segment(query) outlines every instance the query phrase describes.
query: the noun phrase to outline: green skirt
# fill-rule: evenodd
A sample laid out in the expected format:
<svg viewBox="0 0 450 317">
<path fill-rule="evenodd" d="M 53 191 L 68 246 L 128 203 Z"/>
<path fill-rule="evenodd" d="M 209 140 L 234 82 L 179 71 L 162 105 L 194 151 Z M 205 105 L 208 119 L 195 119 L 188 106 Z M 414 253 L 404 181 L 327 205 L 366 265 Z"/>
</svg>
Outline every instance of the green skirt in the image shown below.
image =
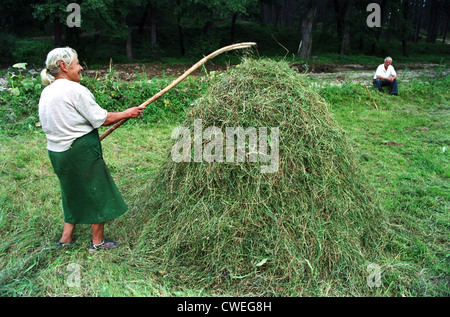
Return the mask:
<svg viewBox="0 0 450 317">
<path fill-rule="evenodd" d="M 128 208 L 112 178 L 104 161 L 102 155 L 102 150 L 97 128 L 93 131 L 75 140 L 69 150 L 62 152 L 56 152 L 48 151 L 53 168 L 60 181 L 64 216 L 64 222 L 74 224 L 95 224 L 105 222 L 116 218 L 125 213 Z"/>
</svg>

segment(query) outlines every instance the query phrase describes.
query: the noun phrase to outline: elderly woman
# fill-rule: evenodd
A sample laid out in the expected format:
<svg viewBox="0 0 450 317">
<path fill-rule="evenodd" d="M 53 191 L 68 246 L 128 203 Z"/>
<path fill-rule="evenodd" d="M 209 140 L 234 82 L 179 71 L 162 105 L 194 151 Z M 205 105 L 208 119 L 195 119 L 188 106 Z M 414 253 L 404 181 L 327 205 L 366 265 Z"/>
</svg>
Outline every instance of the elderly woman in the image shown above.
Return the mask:
<svg viewBox="0 0 450 317">
<path fill-rule="evenodd" d="M 41 78 L 44 85 L 48 85 L 42 92 L 39 104 L 39 116 L 41 124 L 47 138 L 47 147 L 50 160 L 54 170 L 60 182 L 64 215 L 64 225 L 61 240 L 56 244 L 62 246 L 73 243 L 73 231 L 76 224 L 91 224 L 93 237 L 89 247 L 89 252 L 95 252 L 101 249 L 111 249 L 117 247 L 117 242 L 104 238 L 104 228 L 105 222 L 116 218 L 125 213 L 128 208 L 114 182 L 103 159 L 101 145 L 97 129 L 101 126 L 111 125 L 125 118 L 135 118 L 143 112 L 141 107 L 133 107 L 121 112 L 108 112 L 97 104 L 91 92 L 79 83 L 81 79 L 80 73 L 83 69 L 80 65 L 75 50 L 67 47 L 53 49 L 47 54 L 46 67 L 41 73 Z"/>
</svg>

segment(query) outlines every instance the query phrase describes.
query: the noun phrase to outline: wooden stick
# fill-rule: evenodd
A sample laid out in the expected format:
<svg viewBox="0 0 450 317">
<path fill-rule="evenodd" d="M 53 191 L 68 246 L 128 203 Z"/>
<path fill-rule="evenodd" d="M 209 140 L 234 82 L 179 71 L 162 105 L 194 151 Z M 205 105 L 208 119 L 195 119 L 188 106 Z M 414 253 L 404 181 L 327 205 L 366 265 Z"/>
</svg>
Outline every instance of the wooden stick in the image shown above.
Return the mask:
<svg viewBox="0 0 450 317">
<path fill-rule="evenodd" d="M 217 50 L 203 58 L 195 64 L 183 74 L 175 80 L 172 83 L 139 106 L 145 109 L 147 105 L 148 105 L 156 100 L 178 84 L 194 71 L 209 60 L 227 51 L 238 49 L 248 48 L 257 44 L 253 42 L 245 42 L 226 46 Z M 107 136 L 128 120 L 129 119 L 123 119 L 116 123 L 112 126 L 99 137 L 101 141 Z"/>
<path fill-rule="evenodd" d="M 378 108 L 374 98 L 373 97 L 368 88 L 367 85 L 364 85 L 366 89 L 369 93 L 372 98 L 374 104 L 376 109 L 378 110 Z"/>
</svg>

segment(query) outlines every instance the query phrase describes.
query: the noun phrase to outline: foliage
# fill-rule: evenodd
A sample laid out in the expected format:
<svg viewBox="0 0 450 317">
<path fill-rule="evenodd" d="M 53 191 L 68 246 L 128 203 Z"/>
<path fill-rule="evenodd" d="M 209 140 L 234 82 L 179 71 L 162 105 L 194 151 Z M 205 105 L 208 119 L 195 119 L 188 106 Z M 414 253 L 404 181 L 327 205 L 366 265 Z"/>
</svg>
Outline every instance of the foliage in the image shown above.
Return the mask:
<svg viewBox="0 0 450 317">
<path fill-rule="evenodd" d="M 45 64 L 45 60 L 47 55 L 50 50 L 54 48 L 53 41 L 49 40 L 23 39 L 17 39 L 15 42 L 15 49 L 11 52 L 12 60 L 16 61 L 25 62 L 31 67 L 28 68 L 34 67 L 40 70 Z"/>
<path fill-rule="evenodd" d="M 34 77 L 26 72 L 8 73 L 9 89 L 0 92 L 0 133 L 5 133 L 12 135 L 28 130 L 40 129 L 38 110 L 38 105 L 41 92 L 45 87 L 41 85 L 40 76 Z M 92 91 L 98 104 L 105 109 L 112 112 L 122 111 L 131 106 L 137 106 L 170 84 L 175 78 L 170 77 L 154 78 L 150 80 L 145 76 L 135 74 L 133 81 L 125 82 L 120 80 L 113 70 L 104 78 L 84 77 L 81 83 Z M 177 122 L 183 118 L 185 109 L 190 107 L 193 102 L 205 89 L 212 77 L 205 76 L 198 80 L 188 78 L 146 108 L 144 118 L 138 121 L 133 120 L 134 124 L 138 122 L 148 123 L 169 122 Z"/>
<path fill-rule="evenodd" d="M 82 81 L 84 85 L 93 92 L 97 102 L 109 111 L 120 111 L 131 106 L 138 106 L 146 100 L 151 97 L 170 84 L 176 78 L 170 77 L 155 77 L 150 80 L 146 76 L 136 75 L 132 81 L 124 82 L 119 79 L 112 70 L 104 79 L 89 77 Z M 207 76 L 200 80 L 195 80 L 188 78 L 152 104 L 148 105 L 145 111 L 144 122 L 151 123 L 155 123 L 163 121 L 170 122 L 176 122 L 183 118 L 185 109 L 190 107 L 193 102 L 205 89 L 209 79 Z"/>
<path fill-rule="evenodd" d="M 136 0 L 132 1 L 110 0 L 85 0 L 81 3 L 82 7 L 82 15 L 81 15 L 83 30 L 92 33 L 99 28 L 107 28 L 108 30 L 107 35 L 113 38 L 122 38 L 126 37 L 128 30 L 127 26 L 120 22 L 127 15 L 129 8 L 141 2 Z M 66 9 L 68 3 L 61 3 L 61 1 L 49 0 L 41 1 L 33 5 L 34 10 L 33 15 L 36 19 L 48 22 L 52 22 L 56 19 L 61 25 L 65 25 L 67 17 L 69 13 Z"/>
<path fill-rule="evenodd" d="M 39 80 L 26 73 L 25 75 L 18 71 L 17 74 L 10 73 L 6 74 L 9 81 L 9 89 L 0 92 L 0 133 L 18 133 L 19 131 L 32 130 L 39 126 L 38 121 L 38 105 L 40 93 L 42 89 L 42 86 Z"/>
<path fill-rule="evenodd" d="M 299 27 L 305 13 L 305 5 L 311 1 L 300 0 L 292 1 L 252 0 L 240 1 L 178 0 L 166 2 L 153 0 L 85 0 L 81 2 L 81 27 L 69 28 L 66 24 L 66 19 L 69 14 L 66 10 L 67 4 L 54 0 L 31 1 L 27 0 L 4 0 L 0 13 L 0 24 L 5 33 L 27 41 L 32 37 L 54 37 L 54 45 L 72 45 L 92 63 L 104 62 L 109 57 L 120 58 L 125 61 L 132 57 L 152 59 L 156 57 L 197 56 L 232 41 L 239 41 L 245 35 L 246 40 L 254 41 L 261 45 L 261 52 L 273 52 L 284 45 L 291 54 L 297 55 L 300 40 Z M 448 19 L 448 3 L 444 1 L 426 1 L 420 0 L 395 2 L 381 1 L 382 27 L 371 28 L 366 25 L 367 5 L 374 1 L 351 1 L 348 20 L 344 18 L 348 1 L 312 1 L 319 5 L 313 31 L 313 56 L 329 53 L 339 53 L 342 45 L 343 31 L 351 38 L 350 47 L 352 54 L 410 56 L 421 37 L 431 35 L 426 40 L 434 43 L 437 37 L 446 37 L 445 23 Z M 1 46 L 6 54 L 0 54 L 0 62 L 15 62 L 14 49 L 26 51 L 26 43 L 19 43 L 19 48 L 14 45 Z M 391 50 L 393 43 L 402 41 L 403 47 Z M 448 55 L 448 45 L 442 44 L 444 55 Z M 264 31 L 268 24 L 274 29 L 269 34 Z M 11 40 L 0 35 L 0 42 Z M 35 56 L 44 55 L 42 51 L 37 51 Z M 344 25 L 347 21 L 351 26 L 344 29 Z M 278 55 L 285 55 L 283 47 Z M 29 64 L 35 61 L 26 60 Z"/>
</svg>

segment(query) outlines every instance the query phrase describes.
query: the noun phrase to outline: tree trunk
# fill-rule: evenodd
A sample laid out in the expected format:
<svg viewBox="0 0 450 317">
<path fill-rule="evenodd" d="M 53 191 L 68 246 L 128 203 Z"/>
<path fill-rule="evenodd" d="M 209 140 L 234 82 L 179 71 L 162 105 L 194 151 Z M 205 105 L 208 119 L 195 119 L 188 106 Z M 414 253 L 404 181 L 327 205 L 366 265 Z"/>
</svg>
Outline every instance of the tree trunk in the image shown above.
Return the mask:
<svg viewBox="0 0 450 317">
<path fill-rule="evenodd" d="M 346 5 L 344 21 L 344 30 L 341 48 L 341 52 L 339 52 L 343 55 L 349 55 L 350 53 L 350 34 L 351 22 L 350 17 L 353 6 L 353 0 L 348 0 Z"/>
<path fill-rule="evenodd" d="M 231 28 L 230 33 L 230 42 L 233 43 L 234 43 L 235 39 L 235 31 L 236 21 L 238 14 L 239 13 L 234 13 L 232 16 Z"/>
<path fill-rule="evenodd" d="M 126 54 L 127 58 L 131 60 L 133 59 L 132 48 L 132 40 L 131 29 L 127 36 L 126 43 Z"/>
<path fill-rule="evenodd" d="M 132 48 L 132 39 L 131 30 L 130 28 L 127 36 L 126 39 L 126 54 L 127 58 L 131 60 L 133 59 Z M 126 20 L 124 17 L 121 21 L 122 24 L 125 25 L 126 25 Z"/>
<path fill-rule="evenodd" d="M 157 42 L 157 10 L 155 7 L 151 7 L 150 10 L 150 14 L 151 32 L 151 47 L 152 47 L 156 46 Z"/>
<path fill-rule="evenodd" d="M 180 23 L 180 16 L 177 16 L 177 18 L 178 34 L 179 38 L 180 52 L 183 57 L 185 54 L 184 40 L 182 27 Z"/>
<path fill-rule="evenodd" d="M 446 35 L 447 31 L 450 18 L 447 13 L 446 16 L 443 33 L 442 44 L 445 44 L 446 39 Z"/>
<path fill-rule="evenodd" d="M 203 35 L 207 35 L 210 31 L 212 29 L 213 23 L 211 20 L 208 20 L 204 25 L 202 30 L 203 34 Z"/>
<path fill-rule="evenodd" d="M 139 27 L 138 30 L 139 34 L 143 34 L 145 25 L 147 21 L 149 15 L 150 5 L 149 3 L 148 3 L 145 8 L 141 19 L 139 23 Z"/>
<path fill-rule="evenodd" d="M 439 12 L 438 8 L 438 4 L 436 0 L 431 0 L 429 1 L 430 5 L 427 32 L 427 38 L 426 42 L 429 43 L 435 43 L 437 35 L 438 21 Z"/>
<path fill-rule="evenodd" d="M 403 55 L 404 57 L 408 57 L 407 46 L 407 40 L 409 36 L 408 27 L 409 23 L 408 18 L 409 14 L 408 13 L 409 7 L 409 3 L 406 1 L 403 2 L 402 11 L 404 20 L 401 27 L 402 31 L 402 47 Z"/>
<path fill-rule="evenodd" d="M 58 47 L 62 45 L 62 24 L 57 16 L 54 19 L 54 35 L 55 47 L 56 45 Z"/>
<path fill-rule="evenodd" d="M 336 23 L 336 28 L 338 39 L 341 43 L 343 37 L 342 32 L 342 15 L 339 3 L 339 0 L 333 0 L 333 4 L 335 13 Z"/>
<path fill-rule="evenodd" d="M 317 11 L 318 5 L 318 1 L 310 0 L 307 6 L 307 12 L 302 21 L 301 28 L 301 36 L 302 44 L 300 48 L 298 53 L 298 57 L 303 58 L 310 58 L 312 47 L 313 36 L 312 35 L 312 28 L 315 16 Z"/>
<path fill-rule="evenodd" d="M 423 11 L 423 0 L 419 0 L 418 3 L 417 5 L 416 3 L 416 11 L 417 9 L 416 18 L 415 29 L 413 37 L 413 42 L 416 43 L 418 42 L 419 38 L 421 25 L 422 21 Z"/>
<path fill-rule="evenodd" d="M 378 50 L 379 40 L 380 40 L 384 24 L 385 24 L 386 18 L 386 12 L 387 0 L 382 0 L 381 3 L 380 7 L 381 13 L 381 26 L 383 27 L 377 28 L 376 29 L 375 33 L 376 31 L 375 39 L 376 39 L 371 48 L 371 54 L 374 56 L 378 54 Z"/>
</svg>

